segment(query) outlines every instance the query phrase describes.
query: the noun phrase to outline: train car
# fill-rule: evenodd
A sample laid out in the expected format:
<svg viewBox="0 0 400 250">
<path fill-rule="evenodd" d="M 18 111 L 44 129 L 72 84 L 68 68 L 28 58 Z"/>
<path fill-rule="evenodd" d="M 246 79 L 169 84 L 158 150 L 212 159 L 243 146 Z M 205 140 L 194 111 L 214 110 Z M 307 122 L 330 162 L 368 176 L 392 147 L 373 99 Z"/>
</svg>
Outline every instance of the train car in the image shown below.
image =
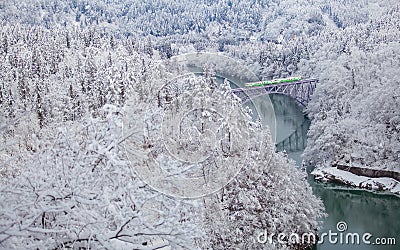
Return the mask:
<svg viewBox="0 0 400 250">
<path fill-rule="evenodd" d="M 302 77 L 288 77 L 290 78 L 276 79 L 275 79 L 267 81 L 263 81 L 250 83 L 246 83 L 245 86 L 248 87 L 255 87 L 269 85 L 274 84 L 285 83 L 298 81 L 302 79 Z"/>
</svg>

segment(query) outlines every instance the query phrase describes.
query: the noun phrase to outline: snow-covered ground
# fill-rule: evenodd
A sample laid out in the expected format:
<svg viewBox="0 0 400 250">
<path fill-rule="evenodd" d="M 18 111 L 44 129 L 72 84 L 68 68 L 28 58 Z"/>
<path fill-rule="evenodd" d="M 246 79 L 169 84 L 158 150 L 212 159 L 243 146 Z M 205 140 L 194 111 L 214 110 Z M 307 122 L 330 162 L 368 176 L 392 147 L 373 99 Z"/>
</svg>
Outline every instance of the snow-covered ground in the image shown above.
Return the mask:
<svg viewBox="0 0 400 250">
<path fill-rule="evenodd" d="M 373 178 L 356 175 L 347 171 L 341 170 L 334 167 L 317 167 L 312 173 L 315 179 L 321 181 L 326 181 L 335 182 L 358 188 L 366 189 L 372 191 L 380 191 L 394 194 L 400 196 L 400 186 L 398 181 L 387 177 Z"/>
</svg>

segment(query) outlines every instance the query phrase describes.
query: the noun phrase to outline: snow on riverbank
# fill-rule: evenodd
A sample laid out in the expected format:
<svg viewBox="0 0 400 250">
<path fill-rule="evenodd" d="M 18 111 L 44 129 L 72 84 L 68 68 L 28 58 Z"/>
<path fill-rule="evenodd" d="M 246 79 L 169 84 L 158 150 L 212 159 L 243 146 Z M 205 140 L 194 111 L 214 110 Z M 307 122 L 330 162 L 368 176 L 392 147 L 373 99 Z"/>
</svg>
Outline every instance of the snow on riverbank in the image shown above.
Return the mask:
<svg viewBox="0 0 400 250">
<path fill-rule="evenodd" d="M 366 189 L 372 191 L 382 191 L 391 193 L 396 195 L 400 195 L 400 185 L 398 181 L 387 177 L 373 178 L 362 176 L 356 175 L 347 171 L 341 170 L 334 167 L 317 167 L 311 174 L 314 176 L 315 180 L 324 181 L 334 182 L 339 183 L 358 188 Z"/>
</svg>

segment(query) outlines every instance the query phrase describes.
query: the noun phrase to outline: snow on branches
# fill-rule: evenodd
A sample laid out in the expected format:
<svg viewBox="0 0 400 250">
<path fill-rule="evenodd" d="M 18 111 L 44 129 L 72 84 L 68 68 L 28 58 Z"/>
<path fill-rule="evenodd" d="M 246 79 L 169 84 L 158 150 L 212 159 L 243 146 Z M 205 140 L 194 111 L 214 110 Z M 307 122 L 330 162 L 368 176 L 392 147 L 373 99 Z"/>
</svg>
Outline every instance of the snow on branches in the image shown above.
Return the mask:
<svg viewBox="0 0 400 250">
<path fill-rule="evenodd" d="M 151 240 L 163 239 L 171 246 L 191 247 L 191 236 L 200 235 L 192 214 L 200 210 L 194 202 L 171 199 L 152 190 L 137 178 L 124 154 L 121 142 L 121 126 L 118 107 L 106 105 L 98 118 L 87 118 L 78 123 L 70 122 L 46 129 L 35 145 L 35 153 L 31 155 L 17 177 L 5 179 L 1 184 L 0 219 L 0 246 L 7 248 L 29 249 L 38 248 L 52 249 L 57 248 L 118 248 L 122 246 L 137 249 L 145 249 Z"/>
</svg>

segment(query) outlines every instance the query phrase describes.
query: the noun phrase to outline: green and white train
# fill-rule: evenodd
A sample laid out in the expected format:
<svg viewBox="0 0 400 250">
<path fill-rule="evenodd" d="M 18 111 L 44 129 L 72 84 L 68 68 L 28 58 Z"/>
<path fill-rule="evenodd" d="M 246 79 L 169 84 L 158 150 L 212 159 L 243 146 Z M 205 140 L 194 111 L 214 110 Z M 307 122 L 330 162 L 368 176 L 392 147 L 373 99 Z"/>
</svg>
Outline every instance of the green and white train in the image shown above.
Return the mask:
<svg viewBox="0 0 400 250">
<path fill-rule="evenodd" d="M 246 83 L 245 86 L 248 87 L 256 87 L 268 85 L 284 83 L 293 82 L 298 81 L 302 79 L 302 77 L 288 77 L 290 78 L 276 79 L 275 79 L 267 81 L 263 81 L 250 83 Z"/>
</svg>

